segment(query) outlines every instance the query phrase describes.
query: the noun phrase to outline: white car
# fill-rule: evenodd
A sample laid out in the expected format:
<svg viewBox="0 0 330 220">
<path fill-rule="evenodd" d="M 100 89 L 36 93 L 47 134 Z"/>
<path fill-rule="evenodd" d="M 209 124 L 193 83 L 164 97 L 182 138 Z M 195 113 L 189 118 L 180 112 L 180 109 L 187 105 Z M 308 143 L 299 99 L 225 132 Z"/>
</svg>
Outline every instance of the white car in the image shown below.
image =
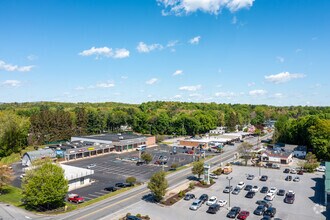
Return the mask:
<svg viewBox="0 0 330 220">
<path fill-rule="evenodd" d="M 208 175 L 210 176 L 209 177 L 212 179 L 218 179 L 218 176 L 212 173 Z"/>
<path fill-rule="evenodd" d="M 250 191 L 254 192 L 258 192 L 260 188 L 257 186 L 253 186 L 251 190 Z"/>
<path fill-rule="evenodd" d="M 225 200 L 218 200 L 218 203 L 220 206 L 221 207 L 225 206 L 227 203 L 227 201 Z"/>
<path fill-rule="evenodd" d="M 274 199 L 275 195 L 276 194 L 271 193 L 267 193 L 266 197 L 265 195 L 265 200 L 270 201 L 272 201 Z"/>
<path fill-rule="evenodd" d="M 211 196 L 213 197 L 210 197 L 208 201 L 207 200 L 206 205 L 210 206 L 217 203 L 217 198 L 215 196 Z"/>
<path fill-rule="evenodd" d="M 316 171 L 321 172 L 325 172 L 326 171 L 326 167 L 324 166 L 318 166 L 320 167 L 316 168 Z"/>
<path fill-rule="evenodd" d="M 239 182 L 236 187 L 236 188 L 243 189 L 245 187 L 245 183 L 243 182 Z"/>
<path fill-rule="evenodd" d="M 277 188 L 275 187 L 271 187 L 268 192 L 268 193 L 275 194 L 277 193 Z"/>
<path fill-rule="evenodd" d="M 86 167 L 89 169 L 96 167 L 96 164 L 91 164 Z"/>
<path fill-rule="evenodd" d="M 290 173 L 293 174 L 297 174 L 296 168 L 295 170 L 294 168 L 290 170 Z"/>
</svg>

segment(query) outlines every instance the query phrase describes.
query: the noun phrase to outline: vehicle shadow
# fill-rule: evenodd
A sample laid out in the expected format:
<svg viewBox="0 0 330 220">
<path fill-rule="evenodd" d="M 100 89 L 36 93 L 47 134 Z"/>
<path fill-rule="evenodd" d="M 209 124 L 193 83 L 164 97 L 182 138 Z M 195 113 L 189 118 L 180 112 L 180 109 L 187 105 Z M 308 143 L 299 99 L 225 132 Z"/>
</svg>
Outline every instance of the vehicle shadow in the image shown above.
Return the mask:
<svg viewBox="0 0 330 220">
<path fill-rule="evenodd" d="M 329 218 L 329 206 L 326 208 L 322 208 L 324 204 L 324 194 L 325 190 L 324 185 L 324 180 L 323 176 L 321 177 L 316 177 L 311 179 L 314 181 L 315 181 L 315 185 L 311 188 L 314 190 L 314 194 L 312 197 L 308 197 L 315 203 L 315 207 L 314 205 L 313 209 L 316 214 L 319 214 L 324 215 L 328 220 L 327 215 Z"/>
</svg>

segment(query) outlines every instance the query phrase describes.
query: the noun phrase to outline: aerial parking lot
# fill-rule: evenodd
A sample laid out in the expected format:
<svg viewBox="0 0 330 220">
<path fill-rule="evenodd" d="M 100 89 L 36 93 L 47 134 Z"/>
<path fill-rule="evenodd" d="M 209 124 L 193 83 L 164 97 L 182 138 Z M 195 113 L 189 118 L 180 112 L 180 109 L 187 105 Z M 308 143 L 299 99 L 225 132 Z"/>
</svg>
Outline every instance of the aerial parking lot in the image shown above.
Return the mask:
<svg viewBox="0 0 330 220">
<path fill-rule="evenodd" d="M 174 205 L 162 207 L 156 204 L 151 203 L 141 202 L 125 209 L 122 214 L 127 212 L 148 214 L 153 219 L 225 219 L 229 211 L 229 194 L 230 196 L 230 207 L 240 207 L 242 211 L 248 211 L 249 215 L 246 219 L 262 219 L 262 215 L 258 216 L 253 213 L 257 206 L 256 202 L 264 199 L 267 193 L 261 193 L 260 189 L 265 186 L 269 189 L 274 186 L 278 190 L 283 189 L 286 193 L 290 190 L 294 191 L 296 197 L 292 205 L 284 202 L 285 195 L 280 197 L 276 192 L 271 204 L 276 209 L 276 213 L 273 219 L 292 220 L 290 219 L 305 220 L 322 220 L 326 219 L 325 214 L 325 210 L 323 206 L 323 173 L 306 174 L 300 175 L 300 182 L 286 181 L 285 179 L 288 174 L 283 172 L 283 169 L 261 169 L 261 175 L 268 175 L 268 181 L 260 181 L 258 177 L 260 172 L 257 168 L 249 167 L 234 166 L 232 174 L 226 175 L 221 175 L 214 185 L 207 189 L 197 188 L 191 191 L 198 199 L 203 194 L 207 194 L 209 197 L 214 196 L 219 200 L 226 200 L 228 204 L 223 207 L 215 214 L 211 214 L 207 213 L 208 207 L 205 203 L 195 211 L 189 209 L 194 200 L 186 201 L 182 199 Z M 240 182 L 244 182 L 245 186 L 237 195 L 222 192 L 229 183 L 227 177 L 232 177 L 231 181 L 231 185 L 235 188 Z M 246 198 L 247 191 L 244 189 L 246 185 L 258 186 L 258 190 L 253 198 Z M 247 179 L 248 174 L 252 174 L 256 177 L 251 180 Z M 296 178 L 298 174 L 289 174 Z"/>
<path fill-rule="evenodd" d="M 176 154 L 171 154 L 171 147 L 166 145 L 162 145 L 155 147 L 147 148 L 146 151 L 152 155 L 153 159 L 149 164 L 144 164 L 140 166 L 135 165 L 139 156 L 139 152 L 135 151 L 119 154 L 111 154 L 80 160 L 67 162 L 66 164 L 73 166 L 85 168 L 89 167 L 90 169 L 94 170 L 94 175 L 91 176 L 91 179 L 96 180 L 91 185 L 71 191 L 84 197 L 86 201 L 96 198 L 111 192 L 104 190 L 104 188 L 112 186 L 120 182 L 125 182 L 126 178 L 132 176 L 136 178 L 138 182 L 145 182 L 151 178 L 152 174 L 163 169 L 163 167 L 165 171 L 169 170 L 171 165 L 175 163 L 181 166 L 193 162 L 193 156 L 184 152 L 183 148 L 178 148 Z M 167 156 L 167 163 L 163 166 L 155 164 L 160 156 Z M 210 154 L 208 151 L 206 155 Z"/>
</svg>

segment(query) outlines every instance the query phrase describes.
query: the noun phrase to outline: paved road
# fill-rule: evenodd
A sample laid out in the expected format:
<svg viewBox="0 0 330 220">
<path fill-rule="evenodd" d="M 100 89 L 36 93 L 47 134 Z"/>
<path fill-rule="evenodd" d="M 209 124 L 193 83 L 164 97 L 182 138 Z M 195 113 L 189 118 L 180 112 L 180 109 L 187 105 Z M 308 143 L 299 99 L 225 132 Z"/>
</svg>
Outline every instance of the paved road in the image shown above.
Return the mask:
<svg viewBox="0 0 330 220">
<path fill-rule="evenodd" d="M 71 213 L 60 216 L 57 216 L 57 219 L 61 219 L 65 220 L 74 219 L 84 220 L 91 219 L 112 219 L 112 215 L 122 209 L 139 202 L 141 199 L 145 199 L 150 192 L 146 184 L 145 184 L 130 191 L 114 197 L 108 199 L 80 210 L 75 211 Z M 183 170 L 179 171 L 167 176 L 170 188 L 174 187 L 188 181 L 187 178 L 192 175 L 190 168 Z M 226 161 L 233 158 L 237 151 L 237 145 L 231 147 L 231 149 L 220 155 L 214 157 L 208 160 L 207 159 L 207 163 L 214 164 L 218 164 Z M 257 138 L 252 138 L 247 140 L 250 143 L 254 145 L 258 142 Z M 263 138 L 267 138 L 270 136 L 266 136 Z"/>
</svg>

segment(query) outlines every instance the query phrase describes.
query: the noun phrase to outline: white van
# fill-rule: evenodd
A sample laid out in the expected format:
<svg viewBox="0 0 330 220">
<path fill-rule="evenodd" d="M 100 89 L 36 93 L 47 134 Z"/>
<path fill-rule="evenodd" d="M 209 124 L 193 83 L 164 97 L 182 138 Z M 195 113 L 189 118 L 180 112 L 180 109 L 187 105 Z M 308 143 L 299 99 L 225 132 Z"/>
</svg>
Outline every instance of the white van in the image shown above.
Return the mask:
<svg viewBox="0 0 330 220">
<path fill-rule="evenodd" d="M 145 145 L 141 145 L 137 147 L 136 150 L 137 151 L 144 151 L 145 150 L 147 146 Z"/>
</svg>

